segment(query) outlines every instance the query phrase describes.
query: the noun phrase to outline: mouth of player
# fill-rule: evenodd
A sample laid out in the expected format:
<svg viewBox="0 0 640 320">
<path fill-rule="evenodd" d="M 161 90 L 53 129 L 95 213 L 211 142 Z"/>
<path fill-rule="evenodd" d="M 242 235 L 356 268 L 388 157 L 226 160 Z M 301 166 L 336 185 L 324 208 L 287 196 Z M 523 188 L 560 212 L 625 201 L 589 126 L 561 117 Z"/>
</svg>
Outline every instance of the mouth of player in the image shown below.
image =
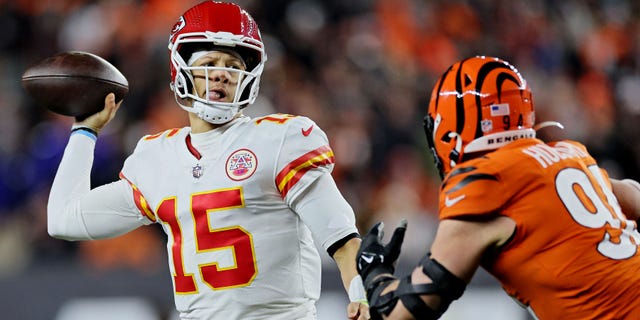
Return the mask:
<svg viewBox="0 0 640 320">
<path fill-rule="evenodd" d="M 207 100 L 212 101 L 221 101 L 226 99 L 228 95 L 226 91 L 222 89 L 212 89 L 214 90 L 210 90 L 207 95 Z"/>
</svg>

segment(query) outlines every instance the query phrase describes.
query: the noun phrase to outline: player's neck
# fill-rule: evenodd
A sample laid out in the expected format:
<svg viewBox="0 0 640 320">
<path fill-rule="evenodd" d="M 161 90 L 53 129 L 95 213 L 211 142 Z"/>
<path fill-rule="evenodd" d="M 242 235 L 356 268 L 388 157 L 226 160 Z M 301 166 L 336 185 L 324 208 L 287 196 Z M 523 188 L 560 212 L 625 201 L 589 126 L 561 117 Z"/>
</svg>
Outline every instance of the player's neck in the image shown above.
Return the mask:
<svg viewBox="0 0 640 320">
<path fill-rule="evenodd" d="M 191 132 L 196 134 L 199 133 L 203 133 L 220 127 L 226 124 L 213 124 L 201 119 L 196 115 L 192 113 L 189 113 L 189 119 L 191 130 Z"/>
<path fill-rule="evenodd" d="M 244 115 L 240 112 L 234 116 L 233 119 L 225 123 L 219 124 L 213 124 L 201 119 L 196 115 L 192 113 L 189 113 L 189 117 L 191 132 L 195 134 L 207 132 L 227 125 L 228 124 L 243 116 Z"/>
</svg>

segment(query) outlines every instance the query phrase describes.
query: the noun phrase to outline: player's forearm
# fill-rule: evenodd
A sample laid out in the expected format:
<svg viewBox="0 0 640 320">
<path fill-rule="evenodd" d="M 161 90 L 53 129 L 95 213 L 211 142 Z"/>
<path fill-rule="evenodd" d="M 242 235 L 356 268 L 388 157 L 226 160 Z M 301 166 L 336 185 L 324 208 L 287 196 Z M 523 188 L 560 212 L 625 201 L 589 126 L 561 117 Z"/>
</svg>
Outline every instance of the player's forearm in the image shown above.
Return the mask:
<svg viewBox="0 0 640 320">
<path fill-rule="evenodd" d="M 145 224 L 152 223 L 140 214 L 136 207 L 131 195 L 132 191 L 128 182 L 121 180 L 90 190 L 90 173 L 93 159 L 94 141 L 88 137 L 77 134 L 72 134 L 51 189 L 48 206 L 48 232 L 52 237 L 69 240 L 84 240 L 110 238 L 123 234 Z"/>
<path fill-rule="evenodd" d="M 68 239 L 83 239 L 89 237 L 78 215 L 80 202 L 79 199 L 90 190 L 90 173 L 93 161 L 93 153 L 95 146 L 95 140 L 89 136 L 79 133 L 74 133 L 70 138 L 52 185 L 47 206 L 48 232 L 52 237 Z"/>
<path fill-rule="evenodd" d="M 614 193 L 619 203 L 624 214 L 630 219 L 637 220 L 640 218 L 640 184 L 634 180 L 628 179 L 620 180 L 610 179 Z"/>
<path fill-rule="evenodd" d="M 358 275 L 356 267 L 356 255 L 361 242 L 360 238 L 352 238 L 344 244 L 341 248 L 337 249 L 333 256 L 333 260 L 334 259 L 340 271 L 341 277 L 344 287 L 348 292 L 351 282 L 354 277 Z"/>
</svg>

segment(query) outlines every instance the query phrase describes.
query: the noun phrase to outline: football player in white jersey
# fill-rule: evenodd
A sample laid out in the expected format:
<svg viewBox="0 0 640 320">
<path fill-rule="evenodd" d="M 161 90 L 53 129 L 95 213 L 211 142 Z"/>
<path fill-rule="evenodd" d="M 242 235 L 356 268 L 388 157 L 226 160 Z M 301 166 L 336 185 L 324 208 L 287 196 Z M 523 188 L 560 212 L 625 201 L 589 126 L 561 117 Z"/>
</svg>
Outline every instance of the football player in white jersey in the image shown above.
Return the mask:
<svg viewBox="0 0 640 320">
<path fill-rule="evenodd" d="M 167 235 L 167 251 L 177 309 L 182 319 L 316 319 L 315 303 L 320 295 L 321 263 L 316 242 L 335 260 L 350 301 L 345 319 L 369 319 L 369 312 L 361 279 L 356 270 L 355 257 L 361 241 L 355 225 L 354 213 L 337 188 L 331 174 L 334 163 L 334 155 L 324 132 L 309 118 L 284 114 L 274 114 L 255 119 L 243 115 L 241 110 L 255 101 L 266 57 L 258 26 L 247 12 L 235 4 L 205 1 L 186 11 L 172 29 L 169 43 L 171 82 L 176 101 L 189 114 L 190 126 L 143 137 L 125 162 L 119 180 L 90 190 L 90 174 L 95 143 L 99 132 L 115 115 L 120 105 L 113 94 L 106 95 L 104 110 L 75 124 L 51 189 L 48 207 L 48 232 L 53 237 L 70 240 L 87 240 L 114 237 L 151 223 L 159 223 Z"/>
</svg>

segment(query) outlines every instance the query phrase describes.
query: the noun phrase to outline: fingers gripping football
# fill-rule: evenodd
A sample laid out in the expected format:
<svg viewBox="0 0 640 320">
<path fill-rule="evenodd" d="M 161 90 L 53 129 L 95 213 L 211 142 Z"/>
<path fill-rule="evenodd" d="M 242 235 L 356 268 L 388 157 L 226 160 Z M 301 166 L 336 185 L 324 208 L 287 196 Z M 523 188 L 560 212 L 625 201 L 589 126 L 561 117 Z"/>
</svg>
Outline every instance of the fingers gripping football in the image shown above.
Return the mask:
<svg viewBox="0 0 640 320">
<path fill-rule="evenodd" d="M 116 98 L 114 93 L 109 93 L 104 99 L 104 109 L 86 118 L 81 120 L 76 118 L 74 126 L 85 127 L 91 128 L 93 130 L 97 133 L 105 126 L 115 117 L 116 113 L 122 102 L 122 101 L 116 103 Z"/>
<path fill-rule="evenodd" d="M 394 231 L 390 240 L 386 245 L 382 245 L 382 239 L 384 235 L 384 223 L 380 222 L 373 226 L 363 240 L 356 259 L 358 272 L 364 280 L 365 287 L 368 288 L 371 283 L 378 275 L 388 273 L 393 274 L 395 271 L 395 264 L 400 254 L 403 241 L 407 226 L 407 219 L 402 219 Z"/>
</svg>

